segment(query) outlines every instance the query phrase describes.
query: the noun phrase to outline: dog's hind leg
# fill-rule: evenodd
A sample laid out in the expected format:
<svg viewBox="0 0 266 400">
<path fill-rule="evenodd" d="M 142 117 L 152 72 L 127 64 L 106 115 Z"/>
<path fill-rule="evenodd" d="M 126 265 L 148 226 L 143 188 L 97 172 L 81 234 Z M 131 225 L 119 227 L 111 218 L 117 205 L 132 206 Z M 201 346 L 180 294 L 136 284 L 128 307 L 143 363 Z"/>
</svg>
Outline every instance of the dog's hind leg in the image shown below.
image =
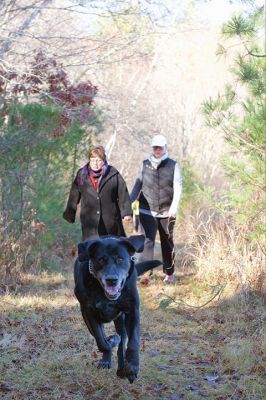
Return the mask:
<svg viewBox="0 0 266 400">
<path fill-rule="evenodd" d="M 114 321 L 115 327 L 118 334 L 120 335 L 121 339 L 118 349 L 117 353 L 118 359 L 118 365 L 117 374 L 120 378 L 124 378 L 126 377 L 124 373 L 125 359 L 126 346 L 127 334 L 125 324 L 125 316 L 126 315 L 122 314 L 115 320 Z"/>
</svg>

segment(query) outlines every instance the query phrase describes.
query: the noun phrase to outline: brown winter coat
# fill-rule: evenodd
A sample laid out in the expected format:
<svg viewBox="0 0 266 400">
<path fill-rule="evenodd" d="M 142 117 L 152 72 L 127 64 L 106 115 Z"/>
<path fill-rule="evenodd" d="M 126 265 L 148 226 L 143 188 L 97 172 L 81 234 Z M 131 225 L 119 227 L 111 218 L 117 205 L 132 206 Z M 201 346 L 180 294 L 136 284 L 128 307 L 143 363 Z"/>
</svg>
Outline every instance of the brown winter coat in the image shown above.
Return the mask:
<svg viewBox="0 0 266 400">
<path fill-rule="evenodd" d="M 108 234 L 119 236 L 126 236 L 122 224 L 122 218 L 128 215 L 132 215 L 131 203 L 125 181 L 117 170 L 113 167 L 109 166 L 106 174 L 101 180 L 98 192 L 95 189 L 87 173 L 84 177 L 84 167 L 79 170 L 73 183 L 70 192 L 66 208 L 63 214 L 63 218 L 69 222 L 74 224 L 77 207 L 80 201 L 80 218 L 82 229 L 83 240 L 98 237 L 98 226 L 101 217 Z"/>
</svg>

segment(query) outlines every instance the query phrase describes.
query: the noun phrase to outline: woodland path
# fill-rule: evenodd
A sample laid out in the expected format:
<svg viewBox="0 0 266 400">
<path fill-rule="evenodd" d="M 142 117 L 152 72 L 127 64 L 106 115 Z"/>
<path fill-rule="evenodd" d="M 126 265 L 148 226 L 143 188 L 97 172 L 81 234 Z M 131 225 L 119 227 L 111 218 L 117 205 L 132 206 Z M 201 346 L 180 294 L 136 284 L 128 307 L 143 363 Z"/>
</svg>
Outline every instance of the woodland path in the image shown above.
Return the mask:
<svg viewBox="0 0 266 400">
<path fill-rule="evenodd" d="M 262 372 L 262 362 L 257 361 L 252 368 L 243 370 L 242 366 L 237 367 L 239 360 L 232 364 L 230 357 L 228 343 L 234 339 L 235 343 L 251 329 L 259 329 L 258 309 L 239 310 L 237 324 L 232 324 L 236 319 L 236 314 L 229 303 L 211 304 L 200 309 L 190 308 L 182 300 L 191 301 L 197 299 L 199 304 L 212 295 L 201 282 L 196 282 L 193 275 L 180 274 L 175 285 L 163 286 L 161 271 L 156 271 L 150 284 L 146 286 L 139 285 L 141 300 L 141 369 L 138 380 L 131 385 L 127 381 L 116 378 L 116 354 L 112 370 L 97 370 L 95 366 L 99 358 L 99 353 L 81 318 L 78 304 L 73 295 L 73 285 L 72 274 L 69 267 L 63 273 L 57 274 L 27 275 L 23 276 L 23 283 L 16 292 L 4 295 L 1 300 L 0 373 L 0 397 L 7 400 L 23 399 L 76 400 L 94 399 L 117 400 L 140 399 L 173 399 L 253 399 L 262 400 L 265 396 Z M 181 302 L 171 302 L 169 298 L 182 299 Z M 259 361 L 262 356 L 259 348 L 256 356 Z M 109 323 L 107 331 L 113 332 L 113 326 Z"/>
</svg>

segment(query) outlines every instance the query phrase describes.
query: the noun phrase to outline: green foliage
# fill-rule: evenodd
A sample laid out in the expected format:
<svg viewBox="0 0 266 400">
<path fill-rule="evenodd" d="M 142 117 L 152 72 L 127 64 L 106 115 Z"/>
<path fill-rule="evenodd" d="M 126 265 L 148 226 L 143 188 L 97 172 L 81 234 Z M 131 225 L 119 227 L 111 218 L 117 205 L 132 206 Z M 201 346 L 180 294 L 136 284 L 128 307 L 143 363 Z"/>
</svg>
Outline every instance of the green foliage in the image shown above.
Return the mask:
<svg viewBox="0 0 266 400">
<path fill-rule="evenodd" d="M 265 60 L 251 56 L 246 59 L 244 56 L 239 55 L 233 68 L 232 67 L 232 71 L 237 78 L 240 83 L 245 85 L 246 88 L 251 95 L 255 97 L 258 103 L 260 99 L 265 93 Z"/>
<path fill-rule="evenodd" d="M 190 162 L 188 160 L 184 160 L 183 164 L 182 165 L 182 186 L 183 192 L 182 194 L 184 201 L 190 197 L 193 193 L 197 192 L 198 187 L 197 182 L 197 180 L 195 172 L 192 167 Z"/>
<path fill-rule="evenodd" d="M 196 172 L 193 168 L 189 160 L 184 160 L 182 164 L 182 194 L 180 208 L 180 212 L 181 216 L 187 214 L 189 209 L 196 209 L 200 206 L 213 204 L 213 193 L 211 187 L 203 184 L 200 179 Z"/>
<path fill-rule="evenodd" d="M 159 304 L 159 308 L 164 309 L 168 308 L 173 302 L 174 299 L 170 298 L 166 298 L 162 300 L 161 300 Z"/>
<path fill-rule="evenodd" d="M 11 167 L 14 162 L 19 159 L 22 162 L 26 162 L 33 158 L 33 153 L 35 158 L 41 157 L 49 153 L 54 145 L 54 140 L 49 134 L 58 124 L 57 118 L 58 114 L 57 109 L 49 106 L 35 103 L 25 105 L 18 103 L 14 103 L 9 105 L 7 112 L 8 116 L 7 123 L 4 119 L 0 119 L 1 123 L 1 127 L 4 133 L 1 139 L 1 153 L 0 166 L 9 163 Z M 18 158 L 18 152 L 20 155 Z"/>
<path fill-rule="evenodd" d="M 235 17 L 223 26 L 222 32 L 226 38 L 237 37 L 243 39 L 240 51 L 231 70 L 242 91 L 235 92 L 227 85 L 224 95 L 220 95 L 215 99 L 210 99 L 204 102 L 203 107 L 207 125 L 214 129 L 219 129 L 223 132 L 225 139 L 232 147 L 231 155 L 224 158 L 224 167 L 230 182 L 230 189 L 227 194 L 229 200 L 231 213 L 239 225 L 245 228 L 247 239 L 256 242 L 263 240 L 265 232 L 263 225 L 263 217 L 265 210 L 265 160 L 266 140 L 265 135 L 266 117 L 265 94 L 265 57 L 259 35 L 263 12 L 261 8 L 246 17 L 241 16 Z M 243 40 L 248 37 L 248 41 Z"/>
<path fill-rule="evenodd" d="M 229 21 L 223 25 L 222 32 L 223 35 L 228 38 L 235 37 L 235 35 L 241 36 L 245 36 L 249 37 L 254 35 L 255 31 L 254 25 L 250 20 L 249 18 L 246 18 L 241 15 L 237 16 L 235 16 Z"/>
<path fill-rule="evenodd" d="M 3 247 L 9 250 L 3 252 L 4 258 L 0 260 L 0 275 L 3 274 L 3 279 L 16 278 L 22 270 L 39 270 L 48 266 L 53 269 L 60 262 L 61 256 L 56 256 L 57 250 L 80 240 L 81 236 L 79 224 L 71 225 L 65 222 L 62 217 L 64 206 L 74 173 L 78 167 L 79 159 L 84 157 L 90 144 L 90 138 L 88 132 L 78 119 L 72 119 L 70 123 L 62 125 L 62 107 L 50 101 L 46 102 L 41 97 L 30 102 L 25 98 L 13 98 L 3 104 L 0 119 L 0 185 L 1 189 L 0 208 L 0 229 L 3 234 Z M 86 119 L 86 124 L 91 124 L 90 130 L 97 131 L 101 126 L 101 114 L 95 109 Z M 52 254 L 54 258 L 50 259 Z"/>
<path fill-rule="evenodd" d="M 12 103 L 7 110 L 8 118 L 6 123 L 2 122 L 3 135 L 1 142 L 0 173 L 3 188 L 2 195 L 2 208 L 11 210 L 10 218 L 20 224 L 30 208 L 37 210 L 38 219 L 46 223 L 55 222 L 61 214 L 64 196 L 65 182 L 63 178 L 66 174 L 65 170 L 71 169 L 71 154 L 74 146 L 78 144 L 86 134 L 85 130 L 80 127 L 78 123 L 74 123 L 62 136 L 55 137 L 53 133 L 60 123 L 59 114 L 59 108 L 55 106 L 36 103 L 23 104 L 19 103 Z"/>
<path fill-rule="evenodd" d="M 203 102 L 202 110 L 205 115 L 207 125 L 212 128 L 215 128 L 221 125 L 224 121 L 226 115 L 226 121 L 230 120 L 234 117 L 231 111 L 231 107 L 235 104 L 236 100 L 236 94 L 231 85 L 226 85 L 225 89 L 223 94 L 218 94 L 217 99 L 210 98 Z"/>
</svg>

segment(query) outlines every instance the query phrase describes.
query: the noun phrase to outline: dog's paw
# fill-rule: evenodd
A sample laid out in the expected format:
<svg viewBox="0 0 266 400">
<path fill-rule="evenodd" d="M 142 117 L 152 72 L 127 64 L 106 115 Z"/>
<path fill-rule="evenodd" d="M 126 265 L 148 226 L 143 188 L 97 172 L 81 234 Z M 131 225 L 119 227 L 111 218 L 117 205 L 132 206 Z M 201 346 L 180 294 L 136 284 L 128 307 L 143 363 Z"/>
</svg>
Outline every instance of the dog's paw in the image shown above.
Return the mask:
<svg viewBox="0 0 266 400">
<path fill-rule="evenodd" d="M 112 335 L 107 338 L 107 340 L 108 342 L 112 348 L 118 345 L 119 344 L 121 339 L 119 335 L 115 334 Z"/>
<path fill-rule="evenodd" d="M 125 371 L 125 369 L 124 368 L 120 368 L 119 370 L 118 368 L 116 373 L 118 377 L 122 379 L 126 378 Z"/>
<path fill-rule="evenodd" d="M 107 361 L 103 359 L 101 359 L 98 364 L 97 367 L 99 369 L 110 369 L 112 367 L 111 362 L 112 361 Z"/>
<path fill-rule="evenodd" d="M 127 364 L 125 367 L 117 370 L 117 376 L 123 379 L 126 378 L 128 379 L 130 383 L 132 383 L 137 379 L 138 369 L 137 367 Z"/>
<path fill-rule="evenodd" d="M 124 366 L 125 371 L 125 375 L 127 379 L 128 379 L 130 383 L 133 383 L 136 378 L 137 380 L 137 376 L 139 371 L 139 366 L 126 361 L 125 364 L 125 368 Z"/>
<path fill-rule="evenodd" d="M 137 379 L 137 374 L 131 374 L 126 376 L 128 377 L 127 378 L 131 384 Z"/>
</svg>

